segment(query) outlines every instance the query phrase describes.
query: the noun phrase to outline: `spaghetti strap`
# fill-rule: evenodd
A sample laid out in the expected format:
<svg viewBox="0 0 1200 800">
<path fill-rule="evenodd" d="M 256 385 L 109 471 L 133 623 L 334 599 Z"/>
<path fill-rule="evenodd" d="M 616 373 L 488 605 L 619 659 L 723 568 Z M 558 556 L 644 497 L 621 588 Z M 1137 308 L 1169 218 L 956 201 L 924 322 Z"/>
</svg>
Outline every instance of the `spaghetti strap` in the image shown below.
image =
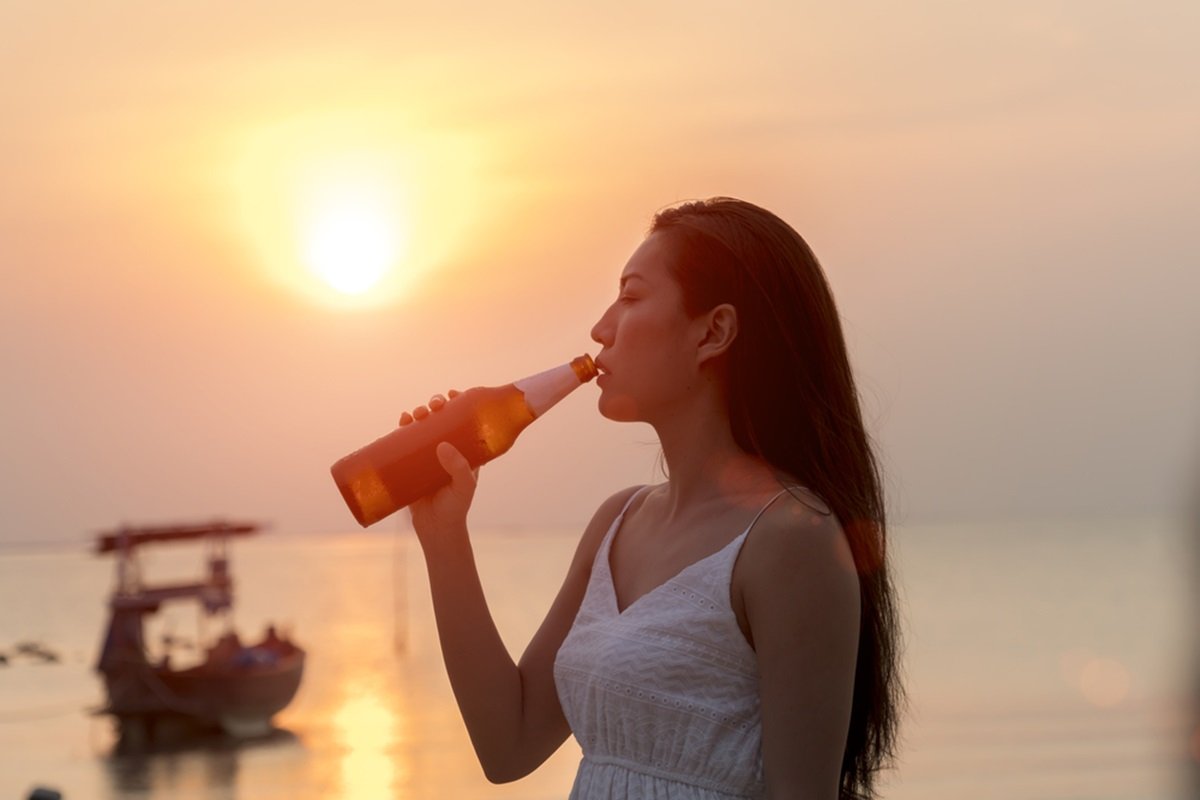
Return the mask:
<svg viewBox="0 0 1200 800">
<path fill-rule="evenodd" d="M 650 485 L 642 485 L 630 494 L 618 514 L 614 516 L 605 534 L 600 543 L 593 561 L 593 574 L 595 571 L 595 564 L 604 561 L 606 571 L 612 541 L 616 533 L 622 525 L 624 517 L 636 498 L 648 489 Z M 595 574 L 592 575 L 592 582 L 595 582 Z"/>
<path fill-rule="evenodd" d="M 642 485 L 632 492 L 620 511 L 614 519 L 614 521 L 622 519 L 625 514 L 635 499 L 647 489 L 650 488 L 649 485 Z"/>
<path fill-rule="evenodd" d="M 748 533 L 758 521 L 761 517 L 775 501 L 785 494 L 788 494 L 791 487 L 785 487 L 776 494 L 763 505 L 747 527 L 745 532 Z"/>
</svg>

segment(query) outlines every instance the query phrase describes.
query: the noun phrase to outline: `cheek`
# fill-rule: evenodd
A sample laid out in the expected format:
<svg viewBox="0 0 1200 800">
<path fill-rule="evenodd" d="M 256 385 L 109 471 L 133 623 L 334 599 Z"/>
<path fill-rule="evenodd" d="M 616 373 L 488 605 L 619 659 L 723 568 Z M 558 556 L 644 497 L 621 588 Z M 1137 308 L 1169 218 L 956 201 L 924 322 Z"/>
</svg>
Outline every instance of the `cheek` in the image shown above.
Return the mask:
<svg viewBox="0 0 1200 800">
<path fill-rule="evenodd" d="M 687 394 L 691 376 L 681 368 L 681 358 L 665 350 L 639 354 L 645 357 L 634 362 L 622 362 L 622 370 L 611 376 L 607 376 L 601 387 L 598 408 L 601 414 L 610 420 L 623 422 L 646 421 L 677 400 L 681 394 Z"/>
<path fill-rule="evenodd" d="M 623 342 L 633 356 L 643 363 L 672 359 L 684 341 L 684 331 L 676 320 L 665 318 L 662 313 L 647 307 L 628 314 L 621 320 L 618 329 L 618 342 Z"/>
</svg>

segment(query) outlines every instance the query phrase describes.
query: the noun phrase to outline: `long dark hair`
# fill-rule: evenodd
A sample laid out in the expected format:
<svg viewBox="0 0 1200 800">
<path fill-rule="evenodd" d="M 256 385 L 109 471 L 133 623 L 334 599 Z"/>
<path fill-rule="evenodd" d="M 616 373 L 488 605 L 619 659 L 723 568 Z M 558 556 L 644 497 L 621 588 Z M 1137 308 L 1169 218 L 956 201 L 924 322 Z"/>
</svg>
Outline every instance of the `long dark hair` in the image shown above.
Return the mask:
<svg viewBox="0 0 1200 800">
<path fill-rule="evenodd" d="M 807 487 L 826 502 L 847 535 L 858 573 L 861 599 L 860 633 L 849 730 L 841 770 L 840 797 L 845 800 L 875 797 L 875 775 L 895 758 L 902 691 L 899 673 L 899 635 L 895 599 L 886 556 L 886 518 L 880 470 L 866 432 L 837 309 L 823 271 L 805 240 L 781 218 L 753 204 L 729 198 L 715 198 L 669 208 L 656 214 L 650 232 L 667 236 L 672 254 L 671 268 L 683 291 L 685 310 L 693 317 L 721 303 L 732 303 L 738 314 L 738 333 L 723 363 L 726 396 L 733 434 L 739 446 Z"/>
</svg>

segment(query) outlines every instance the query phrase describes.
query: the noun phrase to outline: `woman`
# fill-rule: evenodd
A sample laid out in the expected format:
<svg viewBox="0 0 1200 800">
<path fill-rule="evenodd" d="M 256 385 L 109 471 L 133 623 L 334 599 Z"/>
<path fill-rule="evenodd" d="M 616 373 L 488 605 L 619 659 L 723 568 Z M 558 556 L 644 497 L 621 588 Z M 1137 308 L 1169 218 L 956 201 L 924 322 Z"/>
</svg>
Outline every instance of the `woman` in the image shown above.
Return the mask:
<svg viewBox="0 0 1200 800">
<path fill-rule="evenodd" d="M 511 660 L 491 620 L 472 557 L 466 522 L 477 476 L 453 446 L 443 443 L 438 454 L 453 483 L 411 507 L 413 524 L 425 554 L 445 666 L 475 749 L 489 780 L 512 781 L 534 770 L 574 732 L 584 752 L 572 798 L 873 797 L 875 773 L 893 756 L 898 712 L 897 629 L 885 549 L 885 514 L 879 474 L 864 427 L 836 308 L 818 262 L 798 233 L 770 212 L 738 200 L 717 198 L 663 210 L 621 274 L 619 295 L 591 331 L 599 350 L 599 411 L 612 420 L 648 422 L 659 436 L 669 479 L 661 485 L 624 489 L 601 504 L 584 533 L 555 602 L 518 664 Z"/>
</svg>

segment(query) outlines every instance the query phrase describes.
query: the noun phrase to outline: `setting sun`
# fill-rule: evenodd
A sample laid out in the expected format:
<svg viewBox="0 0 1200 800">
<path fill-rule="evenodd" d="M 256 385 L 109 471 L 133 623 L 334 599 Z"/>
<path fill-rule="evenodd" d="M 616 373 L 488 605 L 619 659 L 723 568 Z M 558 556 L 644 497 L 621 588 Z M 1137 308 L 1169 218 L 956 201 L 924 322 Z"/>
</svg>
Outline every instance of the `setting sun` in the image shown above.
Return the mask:
<svg viewBox="0 0 1200 800">
<path fill-rule="evenodd" d="M 375 287 L 390 269 L 395 269 L 402 245 L 399 227 L 403 222 L 395 217 L 395 212 L 378 192 L 360 190 L 331 193 L 315 203 L 304 230 L 303 255 L 306 265 L 322 280 L 335 290 L 350 295 L 361 294 Z"/>
<path fill-rule="evenodd" d="M 404 296 L 439 268 L 451 253 L 468 241 L 461 233 L 472 222 L 479 197 L 476 147 L 469 140 L 440 131 L 421 131 L 386 115 L 350 113 L 269 122 L 245 131 L 230 169 L 237 221 L 265 277 L 324 306 L 349 309 L 386 305 Z"/>
</svg>

